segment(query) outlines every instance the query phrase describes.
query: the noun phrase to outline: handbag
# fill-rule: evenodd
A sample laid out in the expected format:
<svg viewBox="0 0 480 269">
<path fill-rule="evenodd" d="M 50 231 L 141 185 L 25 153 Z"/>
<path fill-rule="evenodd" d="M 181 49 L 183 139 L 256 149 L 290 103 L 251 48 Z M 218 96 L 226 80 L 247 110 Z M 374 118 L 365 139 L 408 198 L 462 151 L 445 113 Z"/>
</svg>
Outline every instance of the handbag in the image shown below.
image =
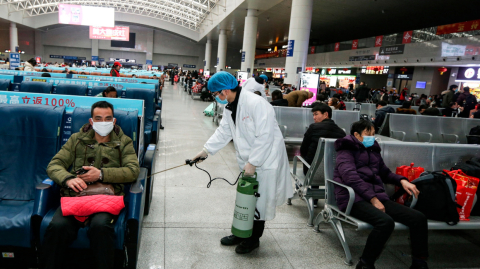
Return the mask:
<svg viewBox="0 0 480 269">
<path fill-rule="evenodd" d="M 101 195 L 115 195 L 115 191 L 113 186 L 112 184 L 99 182 L 98 181 L 91 184 L 88 184 L 86 189 L 83 190 L 79 192 L 78 193 L 68 188 L 61 188 L 61 196 L 80 197 L 84 196 Z M 65 195 L 68 193 L 70 195 Z"/>
<path fill-rule="evenodd" d="M 474 198 L 478 188 L 479 180 L 478 178 L 465 174 L 462 170 L 455 170 L 449 171 L 443 170 L 447 173 L 455 180 L 457 184 L 457 188 L 456 195 L 457 203 L 463 207 L 461 209 L 457 209 L 461 220 L 465 221 L 469 221 L 469 216 L 470 216 L 473 205 Z"/>
</svg>

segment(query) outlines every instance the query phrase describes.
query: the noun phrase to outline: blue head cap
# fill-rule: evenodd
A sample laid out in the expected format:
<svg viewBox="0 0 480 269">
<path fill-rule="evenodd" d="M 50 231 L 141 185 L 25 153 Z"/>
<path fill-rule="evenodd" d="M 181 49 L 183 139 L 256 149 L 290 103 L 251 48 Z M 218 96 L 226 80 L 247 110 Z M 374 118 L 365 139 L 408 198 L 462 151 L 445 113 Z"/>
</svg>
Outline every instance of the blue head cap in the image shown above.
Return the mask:
<svg viewBox="0 0 480 269">
<path fill-rule="evenodd" d="M 215 74 L 209 79 L 208 84 L 208 90 L 212 92 L 218 92 L 216 91 L 235 89 L 238 85 L 238 83 L 235 77 L 229 73 L 225 71 L 220 71 Z"/>
<path fill-rule="evenodd" d="M 259 77 L 264 79 L 266 83 L 267 81 L 268 83 L 268 77 L 264 74 L 260 75 Z"/>
</svg>

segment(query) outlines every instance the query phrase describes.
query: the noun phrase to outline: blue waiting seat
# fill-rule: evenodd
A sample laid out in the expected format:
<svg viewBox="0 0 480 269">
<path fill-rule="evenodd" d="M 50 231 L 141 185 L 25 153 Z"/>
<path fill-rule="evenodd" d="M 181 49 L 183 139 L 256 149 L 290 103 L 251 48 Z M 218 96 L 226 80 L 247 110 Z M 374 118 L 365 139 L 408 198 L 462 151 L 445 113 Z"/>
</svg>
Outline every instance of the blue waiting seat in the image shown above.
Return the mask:
<svg viewBox="0 0 480 269">
<path fill-rule="evenodd" d="M 144 213 L 145 193 L 144 189 L 147 172 L 147 168 L 141 168 L 140 174 L 135 183 L 124 185 L 124 191 L 125 195 L 124 199 L 125 207 L 119 215 L 115 225 L 116 241 L 115 248 L 118 261 L 122 264 L 127 263 L 129 268 L 136 268 L 139 247 L 141 236 L 141 229 Z M 45 181 L 43 195 L 54 202 L 47 207 L 41 210 L 47 212 L 40 225 L 40 242 L 43 242 L 45 233 L 48 226 L 51 221 L 60 201 L 58 186 L 51 181 Z M 136 138 L 138 115 L 136 111 L 125 111 L 115 110 L 114 115 L 125 134 L 132 138 Z M 72 128 L 72 132 L 78 132 L 83 125 L 89 121 L 90 115 L 90 109 L 80 108 L 76 108 L 71 116 Z M 90 243 L 87 234 L 89 226 L 80 229 L 77 235 L 77 239 L 72 243 L 71 248 L 81 252 L 90 248 Z"/>
<path fill-rule="evenodd" d="M 53 88 L 53 83 L 42 82 L 30 81 L 22 81 L 20 85 L 20 90 L 17 91 L 23 92 L 40 93 L 49 94 L 52 92 Z"/>
<path fill-rule="evenodd" d="M 137 99 L 144 100 L 144 135 L 145 149 L 152 140 L 152 134 L 158 134 L 158 130 L 153 130 L 153 124 L 155 113 L 155 104 L 154 100 L 155 96 L 155 90 L 142 89 L 130 88 L 125 91 L 125 98 L 130 99 Z M 156 143 L 156 137 L 153 137 L 153 143 Z"/>
<path fill-rule="evenodd" d="M 108 86 L 93 86 L 92 88 L 88 90 L 88 96 L 94 96 L 98 95 L 98 94 L 103 92 L 107 87 Z M 118 92 L 117 94 L 119 94 Z"/>
<path fill-rule="evenodd" d="M 139 99 L 144 100 L 144 152 L 144 156 L 140 156 L 141 166 L 148 169 L 149 177 L 154 170 L 155 158 L 155 151 L 160 124 L 156 121 L 154 121 L 155 113 L 155 104 L 154 100 L 155 96 L 155 91 L 153 90 L 129 88 L 125 92 L 125 98 L 134 99 Z M 146 191 L 145 214 L 148 215 L 149 213 L 151 201 L 153 194 L 153 178 L 148 178 L 146 181 Z"/>
<path fill-rule="evenodd" d="M 0 79 L 0 91 L 9 91 L 11 83 L 11 80 L 7 79 Z"/>
<path fill-rule="evenodd" d="M 68 95 L 72 95 L 85 96 L 87 93 L 87 85 L 82 85 L 64 84 L 59 84 L 54 88 L 53 93 L 54 94 Z"/>
<path fill-rule="evenodd" d="M 2 259 L 2 263 L 8 263 L 17 266 L 35 264 L 35 244 L 41 219 L 45 212 L 34 211 L 35 206 L 39 204 L 36 194 L 36 186 L 47 178 L 46 168 L 53 157 L 57 152 L 57 147 L 59 143 L 59 135 L 58 131 L 65 111 L 65 107 L 56 107 L 22 104 L 14 105 L 0 104 L 0 117 L 5 128 L 0 128 L 0 248 L 2 253 L 13 253 L 13 259 Z"/>
</svg>

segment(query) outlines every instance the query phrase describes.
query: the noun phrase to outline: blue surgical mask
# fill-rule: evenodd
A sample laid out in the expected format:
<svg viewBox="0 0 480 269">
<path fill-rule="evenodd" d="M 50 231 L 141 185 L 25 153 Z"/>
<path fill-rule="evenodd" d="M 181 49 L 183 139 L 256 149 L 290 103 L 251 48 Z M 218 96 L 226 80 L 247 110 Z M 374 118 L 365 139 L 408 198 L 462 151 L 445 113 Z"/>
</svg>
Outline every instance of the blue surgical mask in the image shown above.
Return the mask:
<svg viewBox="0 0 480 269">
<path fill-rule="evenodd" d="M 217 95 L 215 98 L 218 103 L 223 105 L 228 104 L 228 102 L 225 98 L 225 100 L 221 100 Z"/>
<path fill-rule="evenodd" d="M 373 146 L 373 145 L 375 141 L 375 137 L 373 136 L 363 136 L 363 139 L 362 144 L 367 148 Z"/>
</svg>

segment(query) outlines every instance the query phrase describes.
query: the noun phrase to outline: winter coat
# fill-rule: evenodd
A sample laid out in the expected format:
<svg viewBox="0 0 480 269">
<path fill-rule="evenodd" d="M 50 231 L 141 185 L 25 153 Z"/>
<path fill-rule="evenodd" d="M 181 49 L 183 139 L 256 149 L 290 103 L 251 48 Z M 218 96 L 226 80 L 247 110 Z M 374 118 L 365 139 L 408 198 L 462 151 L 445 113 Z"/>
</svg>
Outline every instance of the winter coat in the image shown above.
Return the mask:
<svg viewBox="0 0 480 269">
<path fill-rule="evenodd" d="M 284 96 L 284 99 L 287 99 L 290 107 L 301 107 L 304 101 L 305 102 L 308 98 L 309 91 L 306 91 L 300 90 L 298 91 L 294 91 Z"/>
<path fill-rule="evenodd" d="M 463 107 L 464 108 L 463 111 L 459 114 L 459 118 L 460 117 L 468 118 L 470 115 L 470 111 L 475 108 L 475 106 L 477 103 L 476 97 L 470 93 L 466 91 L 459 95 L 457 102 L 458 105 Z"/>
<path fill-rule="evenodd" d="M 447 108 L 449 107 L 450 102 L 453 102 L 454 95 L 454 91 L 450 90 L 447 90 L 443 92 L 442 93 L 443 96 L 442 107 Z"/>
<path fill-rule="evenodd" d="M 384 188 L 384 183 L 393 184 L 401 187 L 400 181 L 405 177 L 391 172 L 384 162 L 380 154 L 381 150 L 379 145 L 376 141 L 373 146 L 367 148 L 351 134 L 345 137 L 338 139 L 335 143 L 335 148 L 337 152 L 336 165 L 334 172 L 334 180 L 350 187 L 355 191 L 355 198 L 354 202 L 365 201 L 369 202 L 372 198 L 377 197 L 381 202 L 390 200 Z M 338 206 L 340 210 L 345 210 L 347 206 L 349 198 L 349 193 L 347 189 L 339 186 L 335 186 L 335 195 Z"/>
<path fill-rule="evenodd" d="M 59 185 L 65 187 L 65 180 L 76 177 L 75 171 L 84 166 L 90 166 L 93 161 L 93 166 L 103 171 L 103 183 L 110 183 L 114 186 L 115 193 L 121 193 L 123 196 L 123 183 L 127 183 L 134 182 L 139 175 L 140 169 L 136 154 L 133 145 L 132 139 L 123 133 L 119 126 L 115 125 L 114 129 L 110 134 L 110 142 L 99 144 L 95 139 L 95 132 L 89 122 L 82 127 L 78 133 L 73 134 L 57 154 L 52 159 L 47 168 L 47 173 L 52 180 Z M 65 196 L 73 196 L 74 190 L 69 190 L 62 194 Z M 66 170 L 71 166 L 70 172 Z"/>
<path fill-rule="evenodd" d="M 412 114 L 416 115 L 417 114 L 415 110 L 410 108 L 409 109 L 405 108 L 403 108 L 399 107 L 398 109 L 397 107 L 396 113 L 403 114 Z"/>
<path fill-rule="evenodd" d="M 363 102 L 370 97 L 369 96 L 370 89 L 365 86 L 366 85 L 361 85 L 356 89 L 355 94 L 354 96 L 357 102 Z"/>
<path fill-rule="evenodd" d="M 311 164 L 315 156 L 318 144 L 320 138 L 342 138 L 346 136 L 345 131 L 336 125 L 334 121 L 330 119 L 326 119 L 321 122 L 311 124 L 304 135 L 300 150 L 301 156 L 310 164 Z M 304 165 L 304 172 L 308 171 Z"/>
<path fill-rule="evenodd" d="M 288 100 L 284 99 L 280 99 L 272 101 L 269 103 L 273 106 L 283 106 L 288 107 Z"/>
<path fill-rule="evenodd" d="M 35 71 L 34 66 L 28 62 L 25 62 L 24 69 L 23 71 Z"/>
<path fill-rule="evenodd" d="M 380 109 L 376 110 L 374 124 L 377 132 L 379 127 L 381 127 L 387 114 L 390 113 L 395 113 L 395 111 L 392 107 L 388 106 L 385 106 Z"/>
</svg>

